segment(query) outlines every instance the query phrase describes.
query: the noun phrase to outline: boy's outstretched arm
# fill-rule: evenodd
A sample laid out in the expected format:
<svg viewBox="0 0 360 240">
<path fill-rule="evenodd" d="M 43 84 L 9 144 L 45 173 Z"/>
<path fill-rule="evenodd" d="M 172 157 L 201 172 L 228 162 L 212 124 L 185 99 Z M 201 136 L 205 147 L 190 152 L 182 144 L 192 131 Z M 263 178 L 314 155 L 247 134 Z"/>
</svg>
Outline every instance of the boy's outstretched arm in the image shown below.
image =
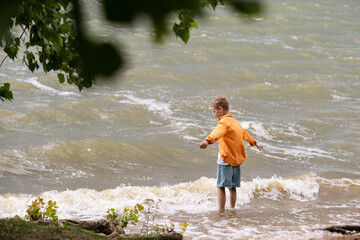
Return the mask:
<svg viewBox="0 0 360 240">
<path fill-rule="evenodd" d="M 263 150 L 263 146 L 261 144 L 257 143 L 255 139 L 251 137 L 249 133 L 247 133 L 247 132 L 244 128 L 243 130 L 243 139 L 249 142 L 250 146 L 255 146 L 261 151 Z"/>
<path fill-rule="evenodd" d="M 199 147 L 203 149 L 204 149 L 209 145 L 209 141 L 207 140 L 205 140 L 199 144 Z"/>
<path fill-rule="evenodd" d="M 263 147 L 260 143 L 259 145 L 256 141 L 255 145 L 261 152 L 263 149 Z"/>
</svg>

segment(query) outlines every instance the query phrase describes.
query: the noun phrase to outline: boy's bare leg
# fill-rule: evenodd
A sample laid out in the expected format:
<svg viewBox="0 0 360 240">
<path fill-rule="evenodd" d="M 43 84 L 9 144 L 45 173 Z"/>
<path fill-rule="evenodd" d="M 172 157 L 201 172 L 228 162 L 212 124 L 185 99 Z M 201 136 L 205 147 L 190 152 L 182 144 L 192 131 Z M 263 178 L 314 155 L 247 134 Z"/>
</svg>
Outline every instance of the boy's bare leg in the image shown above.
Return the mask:
<svg viewBox="0 0 360 240">
<path fill-rule="evenodd" d="M 233 209 L 234 209 L 236 204 L 237 196 L 236 188 L 235 187 L 231 189 L 229 189 L 230 195 L 230 208 Z"/>
<path fill-rule="evenodd" d="M 218 187 L 217 189 L 218 195 L 219 211 L 221 213 L 223 213 L 225 210 L 225 204 L 226 198 L 225 191 L 225 187 Z"/>
</svg>

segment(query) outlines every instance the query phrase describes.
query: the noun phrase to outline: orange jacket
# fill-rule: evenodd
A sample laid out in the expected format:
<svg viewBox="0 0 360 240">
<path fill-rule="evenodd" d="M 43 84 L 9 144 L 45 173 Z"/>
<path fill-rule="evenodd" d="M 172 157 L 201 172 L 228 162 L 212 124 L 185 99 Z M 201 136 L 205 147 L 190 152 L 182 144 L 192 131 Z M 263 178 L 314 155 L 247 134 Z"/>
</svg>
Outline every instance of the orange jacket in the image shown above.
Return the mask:
<svg viewBox="0 0 360 240">
<path fill-rule="evenodd" d="M 221 117 L 220 117 L 216 127 L 209 136 L 205 139 L 211 144 L 216 143 L 214 142 L 219 141 L 219 151 L 223 161 L 233 166 L 238 166 L 242 164 L 246 158 L 244 145 L 243 140 L 249 141 L 250 146 L 256 146 L 256 140 L 249 135 L 242 127 L 239 122 L 232 117 L 232 114 L 227 114 Z"/>
</svg>

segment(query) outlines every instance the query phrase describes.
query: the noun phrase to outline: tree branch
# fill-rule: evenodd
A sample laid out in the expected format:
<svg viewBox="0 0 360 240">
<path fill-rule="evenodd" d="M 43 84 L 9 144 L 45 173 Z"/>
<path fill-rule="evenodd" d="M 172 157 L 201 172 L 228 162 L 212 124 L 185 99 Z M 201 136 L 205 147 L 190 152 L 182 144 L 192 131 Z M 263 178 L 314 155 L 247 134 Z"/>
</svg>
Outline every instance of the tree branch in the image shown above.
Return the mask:
<svg viewBox="0 0 360 240">
<path fill-rule="evenodd" d="M 9 55 L 6 55 L 0 64 L 0 68 L 1 68 L 4 62 L 8 56 Z"/>
</svg>

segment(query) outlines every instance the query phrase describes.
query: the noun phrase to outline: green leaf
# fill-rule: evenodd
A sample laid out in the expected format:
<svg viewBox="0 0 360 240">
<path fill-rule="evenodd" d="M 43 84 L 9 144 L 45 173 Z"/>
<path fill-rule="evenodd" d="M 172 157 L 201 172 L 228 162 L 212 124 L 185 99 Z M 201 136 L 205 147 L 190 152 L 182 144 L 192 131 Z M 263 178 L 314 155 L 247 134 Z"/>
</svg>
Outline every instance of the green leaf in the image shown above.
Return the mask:
<svg viewBox="0 0 360 240">
<path fill-rule="evenodd" d="M 34 70 L 39 68 L 39 66 L 37 62 L 33 53 L 28 51 L 25 51 L 24 61 L 30 70 L 33 72 Z M 25 57 L 26 55 L 26 59 Z M 45 70 L 46 72 L 46 69 Z"/>
<path fill-rule="evenodd" d="M 64 83 L 65 82 L 65 78 L 63 74 L 61 73 L 58 74 L 58 79 L 60 83 Z"/>
<path fill-rule="evenodd" d="M 64 23 L 60 26 L 61 33 L 62 32 L 63 33 L 67 33 L 69 30 L 69 26 L 67 22 L 66 22 Z"/>
<path fill-rule="evenodd" d="M 143 206 L 140 204 L 136 204 L 137 207 L 139 211 L 143 211 L 144 210 L 144 206 Z"/>
<path fill-rule="evenodd" d="M 181 23 L 179 24 L 175 23 L 173 26 L 173 30 L 177 37 L 179 37 L 186 43 L 187 43 L 190 37 L 190 32 L 189 27 L 183 26 L 185 25 Z"/>
<path fill-rule="evenodd" d="M 198 25 L 196 21 L 194 20 L 190 22 L 190 26 L 193 28 L 194 28 L 198 29 Z"/>
<path fill-rule="evenodd" d="M 19 38 L 11 38 L 6 44 L 4 48 L 4 51 L 8 54 L 9 58 L 13 59 L 14 60 L 16 58 L 19 48 L 20 43 Z"/>
<path fill-rule="evenodd" d="M 64 224 L 64 229 L 66 229 L 69 224 L 69 221 L 66 221 Z"/>
<path fill-rule="evenodd" d="M 9 101 L 13 100 L 13 95 L 11 90 L 10 89 L 10 84 L 8 83 L 3 83 L 5 84 L 1 87 L 0 88 L 0 100 L 2 101 L 9 100 Z"/>
</svg>

